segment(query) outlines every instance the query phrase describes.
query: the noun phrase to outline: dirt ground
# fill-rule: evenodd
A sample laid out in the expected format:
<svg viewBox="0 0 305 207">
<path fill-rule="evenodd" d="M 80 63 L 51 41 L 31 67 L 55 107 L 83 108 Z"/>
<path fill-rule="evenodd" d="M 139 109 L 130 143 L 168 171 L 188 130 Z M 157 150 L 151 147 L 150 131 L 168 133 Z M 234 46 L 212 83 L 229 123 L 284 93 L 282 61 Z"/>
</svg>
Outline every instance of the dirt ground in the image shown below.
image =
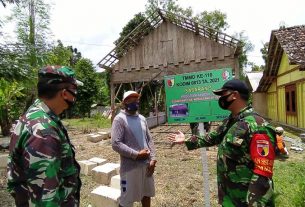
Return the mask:
<svg viewBox="0 0 305 207">
<path fill-rule="evenodd" d="M 156 196 L 152 200 L 152 206 L 162 207 L 195 206 L 193 207 L 204 206 L 204 200 L 202 166 L 200 156 L 200 150 L 189 151 L 183 146 L 171 146 L 167 138 L 168 134 L 163 132 L 176 132 L 178 129 L 184 132 L 190 133 L 189 126 L 173 126 L 171 127 L 161 126 L 151 130 L 157 153 L 157 167 L 155 173 Z M 85 136 L 74 131 L 71 133 L 72 141 L 76 148 L 77 160 L 88 159 L 94 157 L 99 157 L 104 158 L 112 162 L 119 162 L 119 157 L 117 153 L 112 150 L 110 140 L 103 141 L 99 143 L 94 143 L 88 142 L 86 136 Z M 216 169 L 216 148 L 211 148 L 207 152 L 208 158 L 210 177 L 209 181 L 210 187 L 211 202 L 212 206 L 217 206 L 216 197 L 216 179 L 215 175 Z M 90 203 L 90 192 L 99 185 L 94 182 L 90 176 L 82 176 L 83 185 L 81 195 L 81 206 L 87 207 Z M 137 202 L 134 206 L 140 206 Z"/>
<path fill-rule="evenodd" d="M 204 206 L 204 183 L 202 172 L 201 150 L 187 151 L 185 146 L 178 145 L 172 146 L 167 138 L 169 132 L 176 132 L 178 129 L 186 133 L 190 133 L 188 124 L 182 126 L 160 126 L 151 130 L 157 151 L 157 165 L 155 175 L 156 195 L 152 200 L 152 206 L 159 207 L 195 207 Z M 71 139 L 76 149 L 76 156 L 77 160 L 89 159 L 95 157 L 105 158 L 110 162 L 119 162 L 119 157 L 117 153 L 112 150 L 110 140 L 106 140 L 98 143 L 94 143 L 87 141 L 87 135 L 74 129 L 68 129 Z M 217 206 L 216 169 L 216 163 L 217 147 L 212 147 L 207 151 L 208 159 L 210 193 L 211 207 Z M 81 192 L 81 207 L 88 207 L 90 203 L 90 192 L 100 185 L 94 182 L 90 176 L 80 176 L 83 184 Z M 0 180 L 0 206 L 7 207 L 14 206 L 12 198 L 6 191 L 6 175 L 2 173 Z M 133 206 L 137 207 L 141 205 L 137 203 Z"/>
<path fill-rule="evenodd" d="M 183 146 L 176 145 L 172 147 L 167 138 L 168 134 L 163 131 L 174 132 L 179 129 L 190 134 L 189 126 L 173 126 L 171 127 L 161 126 L 150 130 L 154 139 L 157 155 L 157 165 L 155 173 L 156 196 L 152 200 L 152 206 L 161 207 L 165 207 L 193 206 L 195 207 L 204 205 L 204 200 L 202 166 L 200 156 L 200 150 L 189 151 Z M 110 140 L 103 141 L 98 143 L 94 143 L 87 141 L 87 136 L 76 130 L 70 129 L 69 133 L 72 142 L 76 149 L 76 156 L 77 160 L 89 159 L 93 157 L 98 157 L 106 159 L 110 162 L 115 162 L 119 163 L 119 157 L 117 153 L 112 150 Z M 207 151 L 208 157 L 208 164 L 210 175 L 209 182 L 210 186 L 211 206 L 217 206 L 216 201 L 217 195 L 215 175 L 216 148 L 211 148 Z M 87 207 L 90 203 L 90 192 L 100 185 L 93 181 L 91 177 L 82 175 L 81 178 L 83 184 L 81 192 L 81 207 Z M 13 206 L 13 201 L 11 197 L 6 191 L 6 177 L 5 174 L 0 178 L 0 206 L 6 207 Z M 137 202 L 134 207 L 141 206 Z"/>
</svg>

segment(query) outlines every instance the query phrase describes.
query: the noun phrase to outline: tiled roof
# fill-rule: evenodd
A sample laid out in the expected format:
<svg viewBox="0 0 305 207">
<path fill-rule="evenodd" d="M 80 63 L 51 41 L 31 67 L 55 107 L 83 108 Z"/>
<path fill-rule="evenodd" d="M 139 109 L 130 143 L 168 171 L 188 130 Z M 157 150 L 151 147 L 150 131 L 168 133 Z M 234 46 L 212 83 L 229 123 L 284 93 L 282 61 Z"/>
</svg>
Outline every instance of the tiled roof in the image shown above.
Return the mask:
<svg viewBox="0 0 305 207">
<path fill-rule="evenodd" d="M 287 54 L 290 65 L 299 65 L 299 70 L 305 70 L 305 25 L 299 25 L 301 26 L 296 26 L 272 31 L 269 44 L 267 61 L 266 65 L 266 69 L 264 71 L 263 76 L 260 81 L 257 91 L 262 92 L 267 91 L 270 86 L 277 75 L 283 53 L 284 52 Z"/>
<path fill-rule="evenodd" d="M 281 29 L 273 31 L 274 35 L 275 35 L 284 51 L 288 56 L 288 58 L 290 62 L 290 64 L 295 64 L 300 65 L 300 69 L 305 69 L 305 25 L 300 25 L 302 26 L 296 26 L 283 29 Z"/>
</svg>

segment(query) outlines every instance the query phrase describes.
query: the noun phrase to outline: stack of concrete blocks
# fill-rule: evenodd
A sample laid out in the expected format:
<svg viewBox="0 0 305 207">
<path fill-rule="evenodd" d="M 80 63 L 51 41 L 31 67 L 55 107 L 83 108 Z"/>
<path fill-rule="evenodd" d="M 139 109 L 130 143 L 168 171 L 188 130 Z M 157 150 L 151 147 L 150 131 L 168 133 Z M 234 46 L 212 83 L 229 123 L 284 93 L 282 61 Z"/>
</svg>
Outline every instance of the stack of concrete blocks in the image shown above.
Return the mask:
<svg viewBox="0 0 305 207">
<path fill-rule="evenodd" d="M 91 204 L 95 207 L 100 207 L 104 206 L 111 207 L 117 207 L 119 203 L 120 191 L 120 176 L 116 174 L 120 173 L 119 172 L 119 164 L 111 163 L 106 163 L 106 164 L 99 166 L 98 166 L 92 170 L 93 179 L 97 182 L 102 184 L 102 185 L 98 187 L 91 192 Z"/>
<path fill-rule="evenodd" d="M 106 163 L 106 159 L 98 158 L 99 157 L 96 157 L 92 158 L 88 160 L 84 160 L 77 162 L 79 163 L 81 168 L 81 172 L 80 173 L 84 175 L 91 175 L 92 173 L 92 169 L 98 166 Z"/>
<path fill-rule="evenodd" d="M 97 133 L 89 134 L 88 135 L 87 139 L 88 141 L 96 143 L 102 141 L 102 140 L 106 140 L 110 138 L 110 132 L 109 130 L 107 131 L 101 131 Z"/>
<path fill-rule="evenodd" d="M 106 163 L 106 164 L 98 166 L 92 169 L 92 172 L 93 180 L 97 182 L 98 183 L 105 185 L 109 185 L 110 183 L 111 177 L 119 173 L 120 164 L 110 163 Z"/>
<path fill-rule="evenodd" d="M 106 186 L 99 186 L 91 192 L 91 205 L 95 207 L 118 207 L 119 203 L 120 191 L 121 190 Z"/>
<path fill-rule="evenodd" d="M 7 170 L 7 164 L 8 158 L 8 154 L 0 154 L 0 176 L 4 176 L 6 174 Z"/>
</svg>

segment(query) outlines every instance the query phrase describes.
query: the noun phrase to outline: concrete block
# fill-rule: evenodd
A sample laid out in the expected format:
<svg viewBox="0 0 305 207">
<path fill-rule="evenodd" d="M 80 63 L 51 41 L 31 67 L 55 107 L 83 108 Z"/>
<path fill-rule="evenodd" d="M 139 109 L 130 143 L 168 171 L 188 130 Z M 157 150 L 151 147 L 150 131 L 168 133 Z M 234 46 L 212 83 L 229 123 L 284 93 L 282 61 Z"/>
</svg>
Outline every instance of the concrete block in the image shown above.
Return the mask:
<svg viewBox="0 0 305 207">
<path fill-rule="evenodd" d="M 92 173 L 92 169 L 97 166 L 97 163 L 86 160 L 81 160 L 83 161 L 78 161 L 78 162 L 80 165 L 81 169 L 80 173 L 86 175 L 91 175 Z"/>
<path fill-rule="evenodd" d="M 9 154 L 0 154 L 0 168 L 6 168 L 7 167 L 8 155 Z"/>
<path fill-rule="evenodd" d="M 119 168 L 119 164 L 111 163 L 106 163 L 106 164 L 99 166 L 96 167 L 92 169 L 92 173 L 93 179 L 94 181 L 101 184 L 108 185 L 110 184 L 111 177 L 117 174 L 117 169 Z"/>
<path fill-rule="evenodd" d="M 99 135 L 101 135 L 103 140 L 109 139 L 110 138 L 110 134 L 109 136 L 110 132 L 102 131 L 98 132 Z"/>
<path fill-rule="evenodd" d="M 93 162 L 98 164 L 97 165 L 97 166 L 105 164 L 107 161 L 106 159 L 95 157 L 92 158 L 87 161 Z"/>
<path fill-rule="evenodd" d="M 103 136 L 99 134 L 95 134 L 93 135 L 89 135 L 87 138 L 87 140 L 95 143 L 103 140 Z"/>
<path fill-rule="evenodd" d="M 118 207 L 119 204 L 120 190 L 116 189 L 106 186 L 99 186 L 90 193 L 91 201 L 91 205 L 94 207 Z"/>
<path fill-rule="evenodd" d="M 120 184 L 120 175 L 116 175 L 112 177 L 111 180 L 110 187 L 120 190 L 121 189 Z"/>
</svg>

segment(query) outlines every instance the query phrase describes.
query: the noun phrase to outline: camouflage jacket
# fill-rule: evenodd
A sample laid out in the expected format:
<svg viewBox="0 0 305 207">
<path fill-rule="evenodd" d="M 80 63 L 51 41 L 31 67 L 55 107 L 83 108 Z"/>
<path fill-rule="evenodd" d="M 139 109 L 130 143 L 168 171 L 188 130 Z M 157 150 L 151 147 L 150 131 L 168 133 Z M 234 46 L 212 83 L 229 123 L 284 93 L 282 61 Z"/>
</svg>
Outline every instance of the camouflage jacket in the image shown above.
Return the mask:
<svg viewBox="0 0 305 207">
<path fill-rule="evenodd" d="M 230 115 L 227 119 L 226 118 L 216 131 L 211 132 L 204 137 L 200 136 L 193 137 L 185 143 L 189 150 L 216 145 L 218 145 L 217 166 L 217 173 L 218 191 L 219 203 L 223 206 L 227 207 L 236 206 L 240 207 L 247 206 L 274 206 L 273 195 L 273 179 L 253 173 L 254 163 L 250 155 L 250 143 L 254 133 L 252 133 L 257 131 L 268 134 L 273 148 L 275 143 L 275 138 L 269 129 L 271 126 L 260 116 L 253 112 L 253 108 L 249 106 L 244 109 L 234 118 Z"/>
<path fill-rule="evenodd" d="M 28 110 L 18 121 L 11 136 L 11 140 L 9 149 L 10 151 L 8 163 L 8 190 L 15 199 L 16 206 L 58 207 L 59 206 L 79 206 L 80 192 L 81 182 L 79 176 L 80 169 L 78 164 L 75 159 L 74 147 L 70 142 L 66 129 L 62 124 L 58 116 L 53 113 L 41 100 L 36 100 L 32 106 Z"/>
</svg>

